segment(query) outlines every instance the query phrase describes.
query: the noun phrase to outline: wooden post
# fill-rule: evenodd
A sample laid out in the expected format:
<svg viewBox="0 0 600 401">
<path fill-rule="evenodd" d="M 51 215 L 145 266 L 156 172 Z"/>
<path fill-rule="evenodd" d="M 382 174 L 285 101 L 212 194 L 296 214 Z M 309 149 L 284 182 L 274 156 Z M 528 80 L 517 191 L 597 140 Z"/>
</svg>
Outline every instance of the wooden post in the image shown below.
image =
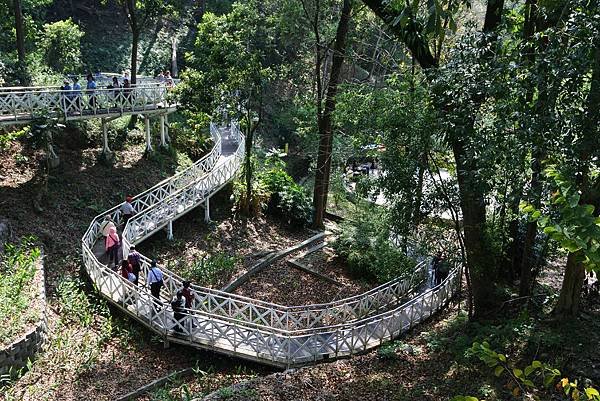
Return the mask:
<svg viewBox="0 0 600 401">
<path fill-rule="evenodd" d="M 145 150 L 148 154 L 148 152 L 152 152 L 153 150 L 151 142 L 150 125 L 150 120 L 148 116 L 144 115 L 145 124 L 146 138 L 146 148 Z"/>
<path fill-rule="evenodd" d="M 107 122 L 105 118 L 101 118 L 102 129 L 103 135 L 103 148 L 102 153 L 106 155 L 111 153 L 111 151 L 109 148 L 108 141 Z"/>
<path fill-rule="evenodd" d="M 165 115 L 161 115 L 160 118 L 160 139 L 161 141 L 160 146 L 162 147 L 166 147 L 168 146 L 166 142 L 165 131 Z"/>
<path fill-rule="evenodd" d="M 206 223 L 210 223 L 210 199 L 208 196 L 205 201 L 205 221 Z"/>
</svg>

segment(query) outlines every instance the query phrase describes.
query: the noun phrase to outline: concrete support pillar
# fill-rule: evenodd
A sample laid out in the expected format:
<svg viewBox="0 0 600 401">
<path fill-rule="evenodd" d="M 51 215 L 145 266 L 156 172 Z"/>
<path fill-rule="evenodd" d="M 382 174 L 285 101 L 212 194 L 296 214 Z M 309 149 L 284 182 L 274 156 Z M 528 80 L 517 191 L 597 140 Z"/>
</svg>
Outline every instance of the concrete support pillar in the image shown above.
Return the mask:
<svg viewBox="0 0 600 401">
<path fill-rule="evenodd" d="M 102 118 L 101 120 L 103 139 L 103 148 L 102 153 L 105 154 L 110 154 L 111 152 L 108 142 L 108 131 L 107 122 L 105 118 Z"/>
<path fill-rule="evenodd" d="M 144 117 L 145 124 L 146 138 L 146 152 L 152 152 L 153 150 L 151 142 L 150 125 L 150 119 L 146 114 Z"/>
<path fill-rule="evenodd" d="M 167 238 L 168 240 L 172 240 L 174 239 L 173 235 L 172 220 L 168 222 L 167 234 Z"/>
<path fill-rule="evenodd" d="M 165 115 L 161 115 L 160 118 L 160 146 L 163 147 L 167 147 L 165 131 Z"/>
<path fill-rule="evenodd" d="M 210 199 L 211 198 L 207 197 L 204 203 L 205 203 L 205 221 L 206 223 L 210 223 Z"/>
<path fill-rule="evenodd" d="M 171 141 L 169 134 L 169 127 L 168 114 L 165 114 L 165 138 L 166 140 L 170 145 Z"/>
</svg>

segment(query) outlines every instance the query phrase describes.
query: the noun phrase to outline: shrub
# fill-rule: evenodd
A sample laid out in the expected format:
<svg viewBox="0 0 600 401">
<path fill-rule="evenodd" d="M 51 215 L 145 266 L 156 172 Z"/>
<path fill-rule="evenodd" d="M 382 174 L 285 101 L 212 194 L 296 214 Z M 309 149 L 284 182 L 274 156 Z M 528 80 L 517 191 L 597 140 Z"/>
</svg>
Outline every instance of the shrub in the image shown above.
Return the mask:
<svg viewBox="0 0 600 401">
<path fill-rule="evenodd" d="M 295 182 L 285 169 L 286 165 L 278 153 L 270 152 L 261 164 L 254 155 L 252 159 L 254 174 L 250 209 L 254 214 L 265 209 L 270 213 L 285 218 L 290 223 L 304 225 L 309 221 L 312 211 L 311 202 L 303 187 Z M 242 205 L 246 205 L 246 188 L 243 178 L 234 181 L 233 192 L 237 206 L 243 209 Z"/>
<path fill-rule="evenodd" d="M 169 134 L 173 143 L 175 148 L 182 152 L 184 152 L 194 161 L 201 159 L 211 147 L 213 143 L 208 128 L 208 120 L 207 116 L 201 113 L 186 113 L 185 119 L 180 118 L 176 121 L 170 123 L 170 129 Z"/>
<path fill-rule="evenodd" d="M 0 266 L 0 344 L 5 345 L 10 344 L 27 326 L 38 318 L 38 308 L 32 308 L 32 300 L 37 299 L 38 293 L 37 286 L 32 285 L 36 271 L 36 262 L 41 256 L 40 250 L 33 245 L 34 237 L 25 237 L 18 245 L 10 244 L 5 244 L 5 254 Z"/>
<path fill-rule="evenodd" d="M 311 216 L 312 208 L 310 200 L 306 194 L 303 187 L 296 183 L 290 175 L 285 170 L 285 163 L 276 153 L 272 153 L 267 156 L 264 168 L 258 175 L 258 179 L 270 194 L 268 208 L 272 213 L 284 216 L 291 222 L 303 224 L 308 222 Z"/>
<path fill-rule="evenodd" d="M 382 283 L 389 281 L 397 277 L 410 274 L 417 262 L 390 243 L 390 232 L 384 220 L 371 209 L 360 210 L 355 220 L 348 220 L 341 224 L 342 231 L 332 244 L 338 255 L 347 261 L 347 270 L 354 276 Z"/>
</svg>

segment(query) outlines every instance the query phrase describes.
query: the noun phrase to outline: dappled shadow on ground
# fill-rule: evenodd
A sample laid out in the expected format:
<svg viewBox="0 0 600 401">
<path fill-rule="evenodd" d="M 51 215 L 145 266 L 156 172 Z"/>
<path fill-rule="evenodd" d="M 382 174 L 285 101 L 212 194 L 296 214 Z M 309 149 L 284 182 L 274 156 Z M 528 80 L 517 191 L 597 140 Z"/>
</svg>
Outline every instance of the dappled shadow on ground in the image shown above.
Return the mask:
<svg viewBox="0 0 600 401">
<path fill-rule="evenodd" d="M 319 401 L 395 400 L 400 401 L 417 400 L 446 401 L 457 395 L 471 395 L 491 401 L 519 399 L 512 396 L 508 376 L 494 377 L 493 371 L 475 357 L 470 357 L 468 351 L 473 342 L 487 340 L 496 351 L 505 353 L 513 366 L 522 368 L 536 359 L 561 369 L 563 375 L 582 382 L 585 377 L 600 382 L 600 352 L 597 346 L 600 340 L 600 312 L 589 309 L 581 318 L 565 323 L 553 321 L 544 315 L 530 316 L 526 313 L 517 314 L 512 311 L 485 322 L 468 322 L 464 313 L 458 313 L 458 307 L 454 305 L 449 309 L 396 340 L 364 355 L 305 368 L 284 374 L 277 374 L 255 380 L 232 395 L 227 393 L 227 400 L 288 400 Z M 537 393 L 542 399 L 554 399 L 557 390 L 551 388 L 545 393 Z"/>
<path fill-rule="evenodd" d="M 102 211 L 122 202 L 125 194 L 135 194 L 141 192 L 174 173 L 177 163 L 166 156 L 160 156 L 152 160 L 145 159 L 143 155 L 144 149 L 142 144 L 132 145 L 120 152 L 116 153 L 117 160 L 114 166 L 107 166 L 96 162 L 100 149 L 68 148 L 68 137 L 65 142 L 56 146 L 56 150 L 61 162 L 58 168 L 51 171 L 48 181 L 48 191 L 41 204 L 43 212 L 36 211 L 32 203 L 39 191 L 42 172 L 37 166 L 39 154 L 16 143 L 10 151 L 0 154 L 0 164 L 9 168 L 3 169 L 0 181 L 0 216 L 8 217 L 17 235 L 35 235 L 44 246 L 46 253 L 46 265 L 48 273 L 48 281 L 51 292 L 57 277 L 63 274 L 79 274 L 81 238 L 93 218 Z M 20 158 L 27 157 L 29 161 L 16 170 L 13 161 L 18 153 Z"/>
</svg>

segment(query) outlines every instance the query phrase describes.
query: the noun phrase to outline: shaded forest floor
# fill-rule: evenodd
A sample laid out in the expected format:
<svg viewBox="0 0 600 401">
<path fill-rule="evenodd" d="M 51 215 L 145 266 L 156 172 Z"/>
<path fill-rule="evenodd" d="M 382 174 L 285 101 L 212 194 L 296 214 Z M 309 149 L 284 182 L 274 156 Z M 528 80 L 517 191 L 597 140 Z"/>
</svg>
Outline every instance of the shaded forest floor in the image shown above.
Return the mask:
<svg viewBox="0 0 600 401">
<path fill-rule="evenodd" d="M 597 300 L 584 302 L 585 313 L 566 324 L 553 320 L 548 312 L 555 301 L 561 275 L 561 265 L 556 264 L 545 271 L 536 290 L 537 296 L 532 299 L 527 309 L 513 303 L 504 304 L 494 317 L 480 322 L 469 322 L 457 300 L 446 310 L 396 340 L 367 353 L 347 359 L 277 373 L 248 380 L 240 379 L 240 383 L 214 391 L 206 400 L 260 400 L 264 401 L 285 400 L 311 401 L 340 400 L 356 401 L 361 400 L 403 401 L 414 400 L 446 401 L 457 395 L 471 395 L 490 401 L 523 399 L 512 395 L 512 387 L 506 377 L 495 378 L 492 370 L 470 354 L 469 349 L 474 341 L 488 341 L 493 349 L 506 354 L 512 366 L 522 368 L 537 359 L 560 369 L 564 376 L 584 382 L 590 380 L 597 385 L 600 381 L 600 305 Z M 138 399 L 143 400 L 180 400 L 184 390 L 200 399 L 208 394 L 204 379 L 191 377 L 168 385 Z M 561 400 L 557 391 L 553 388 L 539 395 L 542 400 Z"/>
</svg>

